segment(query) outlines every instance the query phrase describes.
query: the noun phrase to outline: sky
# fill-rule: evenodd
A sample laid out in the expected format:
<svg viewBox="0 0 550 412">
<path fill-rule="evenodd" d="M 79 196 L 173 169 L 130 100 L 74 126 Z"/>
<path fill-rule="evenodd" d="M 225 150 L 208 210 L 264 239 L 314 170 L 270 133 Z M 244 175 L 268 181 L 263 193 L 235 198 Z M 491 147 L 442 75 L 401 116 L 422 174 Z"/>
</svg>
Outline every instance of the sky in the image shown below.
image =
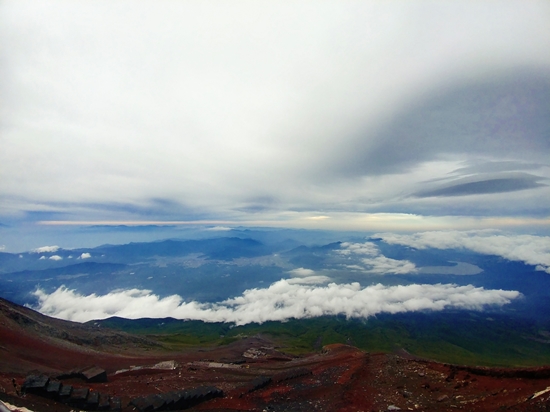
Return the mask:
<svg viewBox="0 0 550 412">
<path fill-rule="evenodd" d="M 535 233 L 550 232 L 550 3 L 546 1 L 419 1 L 220 2 L 216 1 L 46 1 L 4 0 L 0 4 L 0 224 L 11 227 L 22 225 L 139 224 L 272 226 L 337 230 L 416 231 L 497 228 Z"/>
</svg>

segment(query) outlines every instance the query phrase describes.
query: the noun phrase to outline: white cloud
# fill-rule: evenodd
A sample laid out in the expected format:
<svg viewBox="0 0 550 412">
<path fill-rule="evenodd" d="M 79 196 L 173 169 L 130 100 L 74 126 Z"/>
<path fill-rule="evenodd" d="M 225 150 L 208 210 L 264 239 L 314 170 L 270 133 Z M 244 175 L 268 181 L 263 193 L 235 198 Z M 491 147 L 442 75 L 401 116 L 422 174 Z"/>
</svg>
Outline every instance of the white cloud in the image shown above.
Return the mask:
<svg viewBox="0 0 550 412">
<path fill-rule="evenodd" d="M 372 256 L 376 256 L 379 254 L 379 250 L 377 246 L 373 243 L 369 242 L 361 243 L 356 243 L 344 242 L 339 246 L 343 249 L 337 252 L 344 255 L 356 254 Z"/>
<path fill-rule="evenodd" d="M 382 312 L 391 313 L 425 310 L 441 310 L 449 308 L 481 310 L 488 305 L 504 305 L 519 297 L 520 293 L 516 291 L 488 290 L 471 286 L 458 286 L 450 284 L 393 286 L 374 285 L 362 288 L 358 283 L 346 284 L 330 284 L 324 287 L 293 284 L 281 279 L 267 288 L 246 290 L 241 296 L 213 304 L 193 302 L 184 302 L 180 296 L 174 295 L 163 298 L 153 294 L 148 290 L 133 289 L 113 292 L 100 296 L 93 294 L 84 296 L 62 286 L 50 295 L 40 289 L 35 292 L 39 302 L 36 309 L 47 315 L 80 322 L 117 316 L 132 319 L 146 317 L 172 317 L 180 319 L 193 319 L 211 322 L 228 322 L 241 325 L 253 322 L 282 321 L 294 318 L 307 318 L 325 315 L 337 315 L 342 314 L 349 318 L 366 318 Z"/>
<path fill-rule="evenodd" d="M 418 272 L 422 274 L 437 274 L 460 275 L 465 276 L 472 275 L 476 275 L 484 271 L 482 269 L 475 265 L 463 262 L 449 261 L 449 263 L 454 263 L 454 266 L 427 266 L 419 268 Z"/>
<path fill-rule="evenodd" d="M 346 268 L 352 270 L 357 270 L 364 271 L 365 268 L 361 266 L 357 265 L 345 265 Z"/>
<path fill-rule="evenodd" d="M 79 259 L 86 259 L 91 258 L 91 254 L 87 252 L 82 253 L 79 257 Z"/>
<path fill-rule="evenodd" d="M 407 260 L 399 260 L 388 258 L 380 254 L 378 247 L 373 242 L 357 243 L 344 242 L 340 244 L 341 249 L 336 251 L 338 254 L 352 258 L 357 256 L 370 256 L 367 258 L 361 258 L 360 261 L 353 265 L 346 264 L 345 267 L 356 270 L 360 270 L 366 273 L 387 274 L 401 274 L 416 273 L 417 271 L 415 264 Z M 359 266 L 360 262 L 364 266 Z"/>
<path fill-rule="evenodd" d="M 421 249 L 429 248 L 446 249 L 458 249 L 462 248 L 471 250 L 475 252 L 490 255 L 496 255 L 512 261 L 520 261 L 535 266 L 537 270 L 550 272 L 550 237 L 544 236 L 504 234 L 496 231 L 433 231 L 417 233 L 411 235 L 388 233 L 374 234 L 388 244 L 399 244 Z"/>
<path fill-rule="evenodd" d="M 206 229 L 204 230 L 211 231 L 231 231 L 232 229 L 231 227 L 219 226 L 215 226 Z"/>
<path fill-rule="evenodd" d="M 299 277 L 311 276 L 315 274 L 315 273 L 316 272 L 311 269 L 304 268 L 300 267 L 289 271 L 290 274 L 294 276 L 301 276 Z"/>
<path fill-rule="evenodd" d="M 48 258 L 51 260 L 58 261 L 64 259 L 60 256 L 58 255 L 54 255 Z"/>
<path fill-rule="evenodd" d="M 44 256 L 42 256 L 38 259 L 40 260 L 44 260 L 47 258 Z"/>
<path fill-rule="evenodd" d="M 378 256 L 373 258 L 366 258 L 361 260 L 366 267 L 366 272 L 376 273 L 381 274 L 401 274 L 416 273 L 417 271 L 415 264 L 407 260 L 397 260 L 385 257 L 386 256 Z"/>
<path fill-rule="evenodd" d="M 59 250 L 61 248 L 58 246 L 44 246 L 32 250 L 31 252 L 34 253 L 53 253 Z"/>
<path fill-rule="evenodd" d="M 456 164 L 478 156 L 519 156 L 530 161 L 547 162 L 545 135 L 521 128 L 544 112 L 535 99 L 523 101 L 536 86 L 515 98 L 515 84 L 503 83 L 503 97 L 494 108 L 490 96 L 486 113 L 505 112 L 501 117 L 464 113 L 451 104 L 431 110 L 431 102 L 453 101 L 480 83 L 473 100 L 498 76 L 524 68 L 546 73 L 550 67 L 548 3 L 544 1 L 474 2 L 342 2 L 337 0 L 322 2 L 167 2 L 159 6 L 151 2 L 106 2 L 2 2 L 0 37 L 8 40 L 2 49 L 0 122 L 4 125 L 0 155 L 1 214 L 41 211 L 68 212 L 76 220 L 99 220 L 159 217 L 206 215 L 210 218 L 244 220 L 245 210 L 305 210 L 307 223 L 319 227 L 339 224 L 334 212 L 398 210 L 428 215 L 455 206 L 460 199 L 402 199 L 426 178 L 440 177 L 457 168 Z M 508 214 L 546 203 L 550 188 L 539 187 L 530 198 L 505 194 L 507 202 L 489 202 L 485 195 L 476 209 L 491 215 L 493 206 L 515 204 Z M 457 129 L 470 139 L 471 144 L 457 144 L 463 139 L 438 132 L 456 120 L 475 129 Z M 417 131 L 421 139 L 410 138 L 409 117 L 428 127 Z M 515 131 L 530 138 L 528 146 L 520 139 L 501 139 L 501 133 Z M 497 128 L 490 122 L 502 119 L 513 128 Z M 473 202 L 469 197 L 459 210 L 471 210 Z M 515 125 L 517 111 L 524 122 Z M 417 208 L 402 207 L 405 200 Z M 527 80 L 537 77 L 528 70 Z"/>
<path fill-rule="evenodd" d="M 311 285 L 327 283 L 331 281 L 331 278 L 323 275 L 315 275 L 315 271 L 311 269 L 300 267 L 287 272 L 293 276 L 293 278 L 285 280 L 290 284 L 294 284 Z"/>
<path fill-rule="evenodd" d="M 4 251 L 6 249 L 5 245 L 0 245 L 0 251 Z"/>
<path fill-rule="evenodd" d="M 285 280 L 290 284 L 312 285 L 328 283 L 332 280 L 331 278 L 323 275 L 315 275 L 317 276 L 312 276 L 298 277 Z"/>
</svg>

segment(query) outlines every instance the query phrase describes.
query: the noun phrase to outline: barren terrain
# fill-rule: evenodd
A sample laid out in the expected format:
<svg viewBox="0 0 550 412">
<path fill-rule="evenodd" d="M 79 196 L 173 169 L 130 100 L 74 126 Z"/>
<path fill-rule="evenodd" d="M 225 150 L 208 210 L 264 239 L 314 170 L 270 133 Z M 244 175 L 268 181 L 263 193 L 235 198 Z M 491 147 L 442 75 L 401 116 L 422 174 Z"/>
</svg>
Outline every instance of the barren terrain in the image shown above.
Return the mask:
<svg viewBox="0 0 550 412">
<path fill-rule="evenodd" d="M 28 376 L 42 374 L 90 394 L 96 393 L 112 398 L 119 398 L 121 411 L 170 409 L 168 402 L 163 404 L 162 396 L 201 387 L 216 387 L 224 394 L 210 399 L 197 397 L 188 410 L 215 411 L 375 411 L 398 410 L 534 411 L 550 409 L 550 368 L 502 369 L 449 365 L 415 358 L 404 352 L 391 354 L 367 353 L 351 346 L 339 344 L 325 346 L 320 352 L 298 357 L 282 353 L 268 336 L 249 336 L 225 346 L 189 349 L 185 351 L 170 351 L 152 340 L 119 332 L 52 319 L 0 299 L 0 399 L 4 402 L 37 411 L 67 411 L 76 409 L 72 405 L 40 393 L 25 393 L 22 388 Z M 107 372 L 107 382 L 90 382 L 76 375 L 63 379 L 59 377 L 94 365 Z"/>
</svg>

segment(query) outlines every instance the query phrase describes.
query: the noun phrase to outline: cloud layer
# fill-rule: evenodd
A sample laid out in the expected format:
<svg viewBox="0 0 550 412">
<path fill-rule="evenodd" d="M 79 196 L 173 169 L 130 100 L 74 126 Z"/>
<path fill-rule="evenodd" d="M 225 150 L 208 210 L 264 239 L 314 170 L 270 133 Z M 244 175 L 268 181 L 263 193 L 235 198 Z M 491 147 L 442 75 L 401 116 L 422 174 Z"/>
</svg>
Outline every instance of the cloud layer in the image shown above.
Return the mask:
<svg viewBox="0 0 550 412">
<path fill-rule="evenodd" d="M 114 292 L 100 296 L 93 294 L 84 296 L 62 286 L 50 295 L 39 289 L 34 293 L 38 299 L 37 310 L 49 316 L 81 322 L 117 316 L 133 319 L 147 317 L 161 318 L 166 317 L 200 320 L 208 322 L 227 322 L 241 325 L 254 322 L 283 321 L 293 318 L 308 318 L 326 315 L 344 315 L 349 318 L 366 318 L 382 312 L 391 313 L 426 310 L 462 309 L 479 310 L 491 305 L 502 306 L 521 296 L 518 291 L 488 290 L 471 286 L 458 286 L 450 284 L 416 284 L 404 286 L 384 286 L 380 284 L 362 288 L 358 283 L 344 284 L 332 283 L 324 287 L 295 284 L 285 280 L 279 280 L 267 288 L 246 290 L 241 296 L 215 304 L 208 304 L 196 302 L 185 302 L 177 295 L 161 298 L 147 290 L 134 289 Z"/>
<path fill-rule="evenodd" d="M 407 260 L 399 260 L 388 258 L 380 254 L 378 247 L 373 243 L 369 242 L 361 243 L 356 243 L 344 242 L 340 245 L 342 249 L 337 251 L 338 254 L 349 257 L 356 255 L 363 257 L 352 265 L 346 265 L 349 269 L 359 270 L 366 273 L 381 274 L 406 274 L 415 273 L 418 271 L 414 263 Z"/>
<path fill-rule="evenodd" d="M 315 271 L 305 268 L 301 267 L 289 271 L 289 273 L 293 278 L 285 280 L 290 284 L 315 285 L 331 282 L 331 278 L 327 276 L 321 275 L 317 275 Z"/>
<path fill-rule="evenodd" d="M 0 220 L 165 220 L 283 221 L 291 211 L 329 218 L 298 222 L 304 227 L 324 227 L 340 213 L 355 214 L 384 212 L 447 216 L 526 216 L 547 218 L 550 190 L 544 180 L 550 177 L 548 131 L 550 127 L 550 5 L 544 1 L 471 2 L 453 1 L 428 3 L 400 2 L 327 1 L 318 3 L 240 1 L 236 4 L 212 1 L 157 2 L 83 2 L 6 0 L 0 3 L 0 36 L 4 41 L 0 54 L 0 122 L 2 126 L 2 149 L 0 153 Z M 434 185 L 433 179 L 447 179 Z"/>
<path fill-rule="evenodd" d="M 510 174 L 502 173 L 498 175 L 486 176 L 482 174 L 471 177 L 459 179 L 438 187 L 416 193 L 415 196 L 419 197 L 456 196 L 461 196 L 483 194 L 503 193 L 531 189 L 547 185 L 537 182 L 542 178 L 524 173 L 520 174 Z"/>
<path fill-rule="evenodd" d="M 536 269 L 550 273 L 550 236 L 540 236 L 505 234 L 494 231 L 431 231 L 412 234 L 381 233 L 374 235 L 389 244 L 399 244 L 421 249 L 431 248 L 442 249 L 467 249 L 484 254 L 500 256 L 512 261 L 520 261 L 530 265 L 534 265 Z"/>
<path fill-rule="evenodd" d="M 59 246 L 44 246 L 32 250 L 33 253 L 53 253 L 57 252 L 60 248 Z"/>
</svg>

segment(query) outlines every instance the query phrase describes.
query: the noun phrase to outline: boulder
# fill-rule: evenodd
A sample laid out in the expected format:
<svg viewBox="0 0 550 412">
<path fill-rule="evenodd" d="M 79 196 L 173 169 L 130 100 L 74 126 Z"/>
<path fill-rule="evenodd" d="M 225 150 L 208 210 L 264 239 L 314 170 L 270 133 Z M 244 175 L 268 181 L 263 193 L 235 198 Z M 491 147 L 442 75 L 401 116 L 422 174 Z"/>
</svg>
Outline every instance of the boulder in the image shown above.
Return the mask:
<svg viewBox="0 0 550 412">
<path fill-rule="evenodd" d="M 87 400 L 89 392 L 89 388 L 73 388 L 72 392 L 67 402 L 72 406 L 81 409 L 86 409 L 87 404 Z"/>
<path fill-rule="evenodd" d="M 96 409 L 99 403 L 99 396 L 100 396 L 99 392 L 94 391 L 90 391 L 86 400 L 85 410 L 92 410 Z"/>
<path fill-rule="evenodd" d="M 87 368 L 80 371 L 80 373 L 87 382 L 99 383 L 103 382 L 107 382 L 107 374 L 105 370 L 96 366 L 92 366 Z"/>
<path fill-rule="evenodd" d="M 262 388 L 268 385 L 272 380 L 270 377 L 262 376 L 255 378 L 250 384 L 252 390 L 250 391 L 254 391 Z"/>
<path fill-rule="evenodd" d="M 46 396 L 52 399 L 54 399 L 58 397 L 61 390 L 62 385 L 60 381 L 50 380 L 46 388 Z"/>
<path fill-rule="evenodd" d="M 101 393 L 99 396 L 97 408 L 97 410 L 103 411 L 111 409 L 110 408 L 110 396 L 106 394 Z"/>
<path fill-rule="evenodd" d="M 46 393 L 46 388 L 49 382 L 49 377 L 45 375 L 41 374 L 42 375 L 29 375 L 26 379 L 22 386 L 22 391 L 30 393 Z"/>
<path fill-rule="evenodd" d="M 69 399 L 72 393 L 73 387 L 70 385 L 62 385 L 62 386 L 59 393 L 59 398 L 63 401 L 64 401 Z"/>
</svg>

